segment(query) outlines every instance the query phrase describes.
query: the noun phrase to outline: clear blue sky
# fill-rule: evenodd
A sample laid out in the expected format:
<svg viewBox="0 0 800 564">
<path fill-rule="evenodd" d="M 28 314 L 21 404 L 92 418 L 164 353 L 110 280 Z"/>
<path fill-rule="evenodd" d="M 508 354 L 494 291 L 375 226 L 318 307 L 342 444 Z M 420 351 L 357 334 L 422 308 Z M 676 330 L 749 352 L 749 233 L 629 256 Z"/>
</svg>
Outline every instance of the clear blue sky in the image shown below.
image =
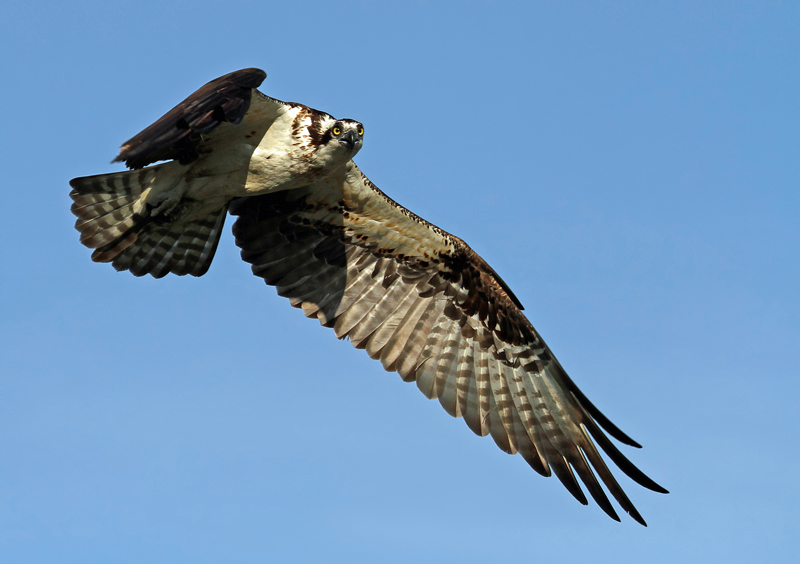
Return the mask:
<svg viewBox="0 0 800 564">
<path fill-rule="evenodd" d="M 505 562 L 796 562 L 800 534 L 799 375 L 800 327 L 800 72 L 800 9 L 795 2 L 318 2 L 6 2 L 0 8 L 0 158 L 6 202 L 0 256 L 0 563 Z M 414 212 L 467 240 L 510 284 L 532 321 L 589 398 L 645 448 L 624 452 L 672 494 L 656 495 L 623 478 L 622 483 L 650 526 L 612 522 L 595 506 L 579 506 L 556 480 L 539 477 L 518 457 L 509 457 L 378 364 L 294 310 L 240 260 L 228 228 L 209 273 L 201 278 L 140 279 L 91 262 L 72 225 L 68 179 L 120 169 L 109 164 L 121 144 L 209 79 L 249 65 L 267 70 L 263 92 L 364 122 L 367 138 L 356 162 L 377 185 Z"/>
</svg>

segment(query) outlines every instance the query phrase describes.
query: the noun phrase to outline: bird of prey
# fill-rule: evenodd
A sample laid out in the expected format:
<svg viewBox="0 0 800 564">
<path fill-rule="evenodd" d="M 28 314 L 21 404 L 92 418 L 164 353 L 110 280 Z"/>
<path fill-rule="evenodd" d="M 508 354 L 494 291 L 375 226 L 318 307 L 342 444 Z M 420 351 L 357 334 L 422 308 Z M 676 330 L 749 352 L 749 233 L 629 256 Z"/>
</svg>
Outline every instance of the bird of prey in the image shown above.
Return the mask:
<svg viewBox="0 0 800 564">
<path fill-rule="evenodd" d="M 419 217 L 382 193 L 351 160 L 363 144 L 364 126 L 356 120 L 336 118 L 301 104 L 278 101 L 256 90 L 267 75 L 259 69 L 243 69 L 207 83 L 149 127 L 122 145 L 117 158 L 134 170 L 72 179 L 71 199 L 81 242 L 94 250 L 91 258 L 137 275 L 204 275 L 212 261 L 227 212 L 238 217 L 232 229 L 243 259 L 252 265 L 252 271 L 311 318 L 315 318 L 409 382 L 415 382 L 426 398 L 437 399 L 450 415 L 462 418 L 476 435 L 491 435 L 498 447 L 508 454 L 519 453 L 534 470 L 545 476 L 555 474 L 574 497 L 587 504 L 579 479 L 600 507 L 613 519 L 619 519 L 600 482 L 635 521 L 646 524 L 599 454 L 598 445 L 620 470 L 647 489 L 667 493 L 622 454 L 607 435 L 629 446 L 640 447 L 592 404 L 571 379 L 523 313 L 521 303 L 495 271 L 463 241 Z"/>
</svg>

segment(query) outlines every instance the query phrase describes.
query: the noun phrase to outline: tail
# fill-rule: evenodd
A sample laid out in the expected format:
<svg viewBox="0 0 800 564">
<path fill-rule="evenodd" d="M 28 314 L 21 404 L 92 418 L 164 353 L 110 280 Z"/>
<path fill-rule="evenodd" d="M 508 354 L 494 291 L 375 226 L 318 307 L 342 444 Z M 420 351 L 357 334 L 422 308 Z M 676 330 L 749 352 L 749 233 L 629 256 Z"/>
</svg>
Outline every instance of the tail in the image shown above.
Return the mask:
<svg viewBox="0 0 800 564">
<path fill-rule="evenodd" d="M 76 178 L 70 181 L 73 204 L 70 210 L 78 217 L 75 226 L 84 245 L 94 250 L 92 260 L 96 262 L 110 262 L 118 271 L 129 270 L 137 277 L 148 273 L 158 279 L 170 272 L 179 275 L 202 276 L 208 269 L 216 251 L 228 206 L 193 222 L 174 224 L 156 223 L 151 216 L 146 200 L 161 167 L 155 166 L 140 170 Z"/>
</svg>

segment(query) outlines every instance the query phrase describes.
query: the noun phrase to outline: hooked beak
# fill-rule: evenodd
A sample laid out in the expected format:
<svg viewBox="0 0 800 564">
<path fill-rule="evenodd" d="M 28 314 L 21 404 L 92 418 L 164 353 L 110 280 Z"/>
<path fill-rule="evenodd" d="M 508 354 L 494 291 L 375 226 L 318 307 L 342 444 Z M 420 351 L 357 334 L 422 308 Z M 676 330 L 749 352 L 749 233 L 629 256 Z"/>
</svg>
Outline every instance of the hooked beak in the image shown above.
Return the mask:
<svg viewBox="0 0 800 564">
<path fill-rule="evenodd" d="M 352 130 L 346 132 L 339 138 L 339 142 L 344 145 L 349 149 L 353 148 L 358 140 L 358 136 L 356 132 Z"/>
</svg>

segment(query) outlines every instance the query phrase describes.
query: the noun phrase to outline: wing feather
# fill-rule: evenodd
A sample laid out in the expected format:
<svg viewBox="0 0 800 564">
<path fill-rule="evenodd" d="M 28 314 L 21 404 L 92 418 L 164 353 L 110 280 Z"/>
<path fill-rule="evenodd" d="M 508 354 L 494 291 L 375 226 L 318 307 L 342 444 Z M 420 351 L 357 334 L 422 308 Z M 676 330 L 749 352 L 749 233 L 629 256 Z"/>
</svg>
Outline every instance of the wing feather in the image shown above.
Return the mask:
<svg viewBox="0 0 800 564">
<path fill-rule="evenodd" d="M 399 329 L 403 320 L 408 312 L 415 303 L 416 290 L 415 286 L 404 282 L 405 293 L 397 298 L 394 304 L 384 301 L 380 311 L 375 311 L 374 315 L 375 319 L 379 319 L 380 323 L 375 330 L 370 336 L 365 348 L 370 358 L 376 359 L 380 359 L 382 351 L 385 350 L 387 344 L 392 337 Z M 388 308 L 392 310 L 387 312 Z"/>
<path fill-rule="evenodd" d="M 518 301 L 495 272 L 461 240 L 422 220 L 378 191 L 351 161 L 344 169 L 306 188 L 232 201 L 231 212 L 238 217 L 233 230 L 244 260 L 252 264 L 253 272 L 290 299 L 293 306 L 333 328 L 338 338 L 346 338 L 406 381 L 415 381 L 426 398 L 437 398 L 447 413 L 464 419 L 469 428 L 481 437 L 490 434 L 499 448 L 510 454 L 518 452 L 540 475 L 555 475 L 581 504 L 589 503 L 580 483 L 610 517 L 619 520 L 603 486 L 636 521 L 645 524 L 594 446 L 598 444 L 621 470 L 641 485 L 655 491 L 666 492 L 625 458 L 602 431 L 630 445 L 637 445 L 592 405 L 568 376 L 522 312 Z"/>
<path fill-rule="evenodd" d="M 524 371 L 518 367 L 509 369 L 506 376 L 511 390 L 511 395 L 520 420 L 520 425 L 527 433 L 531 447 L 527 453 L 523 453 L 525 460 L 539 473 L 545 476 L 549 475 L 544 447 L 545 440 L 542 436 L 541 425 L 536 417 L 524 383 Z"/>
<path fill-rule="evenodd" d="M 427 300 L 414 299 L 411 303 L 403 318 L 398 325 L 398 327 L 387 341 L 380 355 L 380 359 L 385 369 L 392 371 L 398 371 L 397 363 L 403 354 L 420 320 L 427 310 L 433 306 L 435 302 Z M 401 372 L 401 377 L 405 375 Z"/>
<path fill-rule="evenodd" d="M 424 310 L 414 326 L 408 333 L 405 343 L 396 362 L 396 370 L 405 381 L 415 381 L 417 369 L 420 363 L 422 354 L 431 332 L 437 324 L 446 304 L 445 300 L 436 299 L 423 302 Z"/>
<path fill-rule="evenodd" d="M 502 366 L 490 351 L 486 354 L 491 357 L 488 360 L 488 373 L 494 407 L 492 415 L 496 415 L 501 425 L 493 424 L 491 428 L 492 436 L 500 448 L 510 454 L 515 454 L 517 450 L 516 436 L 512 416 L 512 401 L 508 387 L 503 375 Z"/>
<path fill-rule="evenodd" d="M 184 100 L 150 126 L 123 144 L 114 162 L 124 162 L 129 168 L 138 169 L 158 161 L 175 159 L 185 165 L 196 159 L 203 136 L 223 122 L 239 124 L 250 107 L 253 90 L 259 86 L 267 76 L 261 69 L 250 68 L 232 72 L 207 83 Z"/>
<path fill-rule="evenodd" d="M 440 397 L 440 386 L 437 386 L 437 381 L 440 376 L 440 366 L 455 354 L 452 338 L 454 321 L 445 314 L 445 308 L 443 308 L 429 334 L 421 353 L 415 369 L 415 378 L 417 386 L 428 399 L 436 399 Z"/>
<path fill-rule="evenodd" d="M 488 354 L 478 341 L 474 341 L 474 385 L 475 393 L 473 397 L 474 407 L 473 411 L 474 415 L 466 417 L 465 421 L 472 431 L 480 436 L 484 436 L 488 435 L 490 431 L 489 426 L 490 412 L 492 401 L 489 380 L 489 370 L 488 368 L 489 358 Z"/>
<path fill-rule="evenodd" d="M 397 304 L 407 298 L 411 291 L 408 286 L 397 279 L 386 286 L 386 279 L 375 281 L 381 288 L 379 297 L 372 308 L 367 311 L 364 315 L 349 332 L 349 337 L 352 343 L 357 347 L 363 342 L 367 340 L 378 328 L 381 324 L 385 323 L 387 319 L 395 308 Z"/>
</svg>

